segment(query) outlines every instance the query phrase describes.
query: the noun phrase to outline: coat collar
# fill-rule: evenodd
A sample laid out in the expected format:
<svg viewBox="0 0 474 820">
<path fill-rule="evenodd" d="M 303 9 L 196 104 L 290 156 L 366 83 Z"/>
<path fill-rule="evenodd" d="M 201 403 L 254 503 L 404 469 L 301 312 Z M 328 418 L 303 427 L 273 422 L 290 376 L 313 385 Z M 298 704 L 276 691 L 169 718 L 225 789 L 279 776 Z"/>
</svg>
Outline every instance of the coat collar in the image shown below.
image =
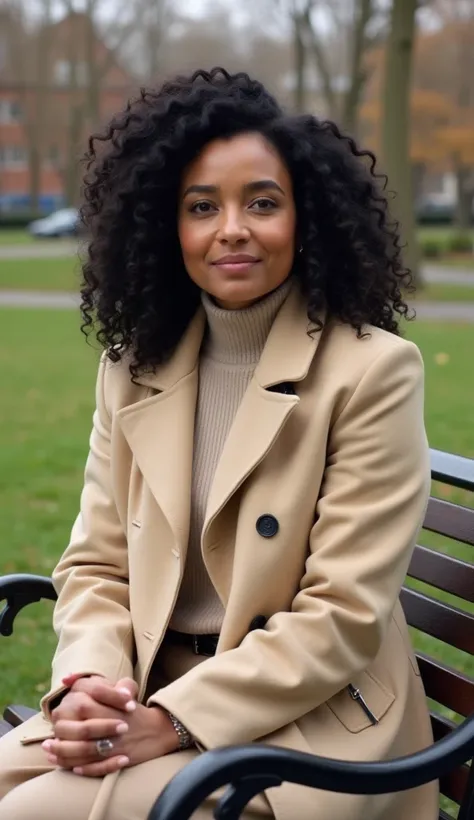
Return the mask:
<svg viewBox="0 0 474 820">
<path fill-rule="evenodd" d="M 319 340 L 319 333 L 315 333 L 312 337 L 308 335 L 309 323 L 307 316 L 306 305 L 297 282 L 295 282 L 287 298 L 281 308 L 272 326 L 263 352 L 255 371 L 255 377 L 262 388 L 267 388 L 280 383 L 301 381 L 307 374 Z M 172 389 L 180 380 L 191 373 L 198 365 L 199 353 L 203 338 L 206 321 L 204 309 L 200 306 L 190 323 L 172 357 L 165 363 L 152 372 L 147 372 L 137 377 L 136 382 L 161 392 Z"/>
<path fill-rule="evenodd" d="M 204 310 L 199 310 L 190 324 L 172 358 L 153 373 L 142 376 L 137 381 L 159 392 L 118 411 L 117 418 L 140 469 L 173 533 L 174 542 L 185 557 L 189 534 L 195 408 L 198 391 L 198 361 L 205 325 Z M 270 449 L 299 400 L 298 395 L 287 395 L 265 389 L 283 382 L 299 382 L 307 375 L 321 335 L 317 332 L 309 336 L 305 301 L 295 284 L 276 317 L 260 360 L 234 420 L 219 461 L 211 488 L 203 531 L 203 545 L 211 550 L 216 541 L 213 525 L 228 501 Z"/>
<path fill-rule="evenodd" d="M 145 372 L 136 378 L 137 383 L 154 389 L 160 392 L 170 390 L 182 379 L 197 368 L 199 353 L 204 333 L 206 319 L 204 310 L 201 305 L 192 319 L 171 358 L 165 363 L 157 367 L 155 371 Z"/>
</svg>

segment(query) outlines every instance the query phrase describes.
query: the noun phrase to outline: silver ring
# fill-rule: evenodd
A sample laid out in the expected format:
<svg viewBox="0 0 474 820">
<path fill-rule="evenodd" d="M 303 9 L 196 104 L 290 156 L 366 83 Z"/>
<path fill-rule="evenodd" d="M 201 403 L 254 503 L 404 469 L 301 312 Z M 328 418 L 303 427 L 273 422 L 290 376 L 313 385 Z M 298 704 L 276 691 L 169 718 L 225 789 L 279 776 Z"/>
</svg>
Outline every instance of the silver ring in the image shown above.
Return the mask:
<svg viewBox="0 0 474 820">
<path fill-rule="evenodd" d="M 100 757 L 104 757 L 104 758 L 108 757 L 114 748 L 114 744 L 110 739 L 106 738 L 101 738 L 96 741 L 95 745 L 97 753 Z"/>
</svg>

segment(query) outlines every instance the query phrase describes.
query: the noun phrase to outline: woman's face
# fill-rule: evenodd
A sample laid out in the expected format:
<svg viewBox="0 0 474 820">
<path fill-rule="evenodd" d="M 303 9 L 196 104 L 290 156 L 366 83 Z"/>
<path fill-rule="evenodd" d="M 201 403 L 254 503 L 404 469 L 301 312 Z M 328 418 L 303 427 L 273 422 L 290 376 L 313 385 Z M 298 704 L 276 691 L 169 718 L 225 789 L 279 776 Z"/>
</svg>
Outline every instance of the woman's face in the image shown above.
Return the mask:
<svg viewBox="0 0 474 820">
<path fill-rule="evenodd" d="M 238 309 L 248 306 L 276 288 L 288 277 L 292 267 L 294 254 L 296 214 L 290 175 L 276 149 L 259 134 L 245 133 L 229 139 L 217 139 L 209 143 L 186 169 L 182 177 L 179 202 L 178 231 L 184 262 L 189 276 L 199 287 L 213 296 L 220 306 L 229 309 Z"/>
</svg>

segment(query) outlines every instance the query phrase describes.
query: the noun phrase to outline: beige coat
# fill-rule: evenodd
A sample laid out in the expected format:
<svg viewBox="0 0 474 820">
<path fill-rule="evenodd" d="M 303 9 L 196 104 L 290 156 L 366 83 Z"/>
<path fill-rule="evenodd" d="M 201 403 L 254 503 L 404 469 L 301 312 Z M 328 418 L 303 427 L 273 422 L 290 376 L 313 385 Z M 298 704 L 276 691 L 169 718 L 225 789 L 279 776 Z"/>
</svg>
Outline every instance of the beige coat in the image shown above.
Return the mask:
<svg viewBox="0 0 474 820">
<path fill-rule="evenodd" d="M 226 610 L 217 655 L 150 697 L 177 715 L 205 748 L 260 741 L 336 757 L 359 760 L 382 759 L 409 753 L 432 742 L 425 698 L 398 598 L 429 494 L 429 458 L 423 422 L 423 367 L 416 346 L 374 327 L 360 341 L 350 327 L 330 322 L 324 332 L 308 336 L 305 306 L 295 287 L 278 315 L 226 443 L 211 490 L 202 537 L 203 560 Z M 101 363 L 97 388 L 97 405 L 79 517 L 54 577 L 59 596 L 54 617 L 60 641 L 54 661 L 52 695 L 59 690 L 65 673 L 97 673 L 113 680 L 134 674 L 144 698 L 150 670 L 169 622 L 185 565 L 189 526 L 194 413 L 198 386 L 198 358 L 205 318 L 199 311 L 169 363 L 132 385 L 127 364 Z M 433 785 L 409 794 L 374 799 L 321 793 L 287 784 L 267 793 L 277 820 L 349 819 L 435 820 L 438 793 Z M 255 525 L 261 514 L 272 514 L 280 524 L 276 536 L 264 538 Z M 375 726 L 346 688 L 350 684 L 359 689 L 379 723 Z M 274 392 L 267 388 L 285 382 L 293 383 L 297 395 Z M 257 615 L 267 618 L 265 629 L 248 630 Z M 47 715 L 49 696 L 42 703 Z"/>
</svg>

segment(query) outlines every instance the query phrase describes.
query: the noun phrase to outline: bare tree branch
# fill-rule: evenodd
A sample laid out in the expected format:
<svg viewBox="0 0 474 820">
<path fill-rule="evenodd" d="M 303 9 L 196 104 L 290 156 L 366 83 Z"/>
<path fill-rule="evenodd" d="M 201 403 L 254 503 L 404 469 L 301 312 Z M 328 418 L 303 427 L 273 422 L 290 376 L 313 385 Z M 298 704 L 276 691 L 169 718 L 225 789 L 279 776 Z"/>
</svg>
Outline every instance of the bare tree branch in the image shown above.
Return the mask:
<svg viewBox="0 0 474 820">
<path fill-rule="evenodd" d="M 350 71 L 350 84 L 344 98 L 342 114 L 342 123 L 349 132 L 355 131 L 360 98 L 367 75 L 363 67 L 363 57 L 368 43 L 367 28 L 373 13 L 373 0 L 357 0 L 355 25 L 352 46 L 352 57 Z"/>
</svg>

